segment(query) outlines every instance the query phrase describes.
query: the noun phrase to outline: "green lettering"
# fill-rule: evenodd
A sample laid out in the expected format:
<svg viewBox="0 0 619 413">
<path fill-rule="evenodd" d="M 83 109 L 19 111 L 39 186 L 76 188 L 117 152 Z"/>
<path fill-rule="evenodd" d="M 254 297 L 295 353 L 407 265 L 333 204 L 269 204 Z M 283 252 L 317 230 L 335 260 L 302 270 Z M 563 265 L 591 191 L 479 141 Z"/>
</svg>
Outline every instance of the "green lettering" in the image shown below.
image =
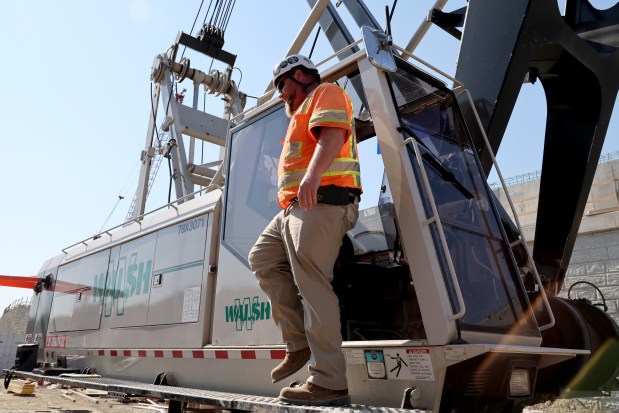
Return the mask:
<svg viewBox="0 0 619 413">
<path fill-rule="evenodd" d="M 113 259 L 108 266 L 108 272 L 109 276 L 107 279 L 105 295 L 105 301 L 104 308 L 105 306 L 104 317 L 111 317 L 112 313 L 113 304 L 114 298 L 114 287 L 116 283 L 116 275 L 117 273 L 115 267 Z"/>
<path fill-rule="evenodd" d="M 270 313 L 271 305 L 269 301 L 265 302 L 262 302 L 261 305 L 261 319 L 270 319 Z"/>
<path fill-rule="evenodd" d="M 226 306 L 226 322 L 235 322 L 240 319 L 239 318 L 241 310 L 241 308 L 239 304 L 236 304 L 237 301 L 240 303 L 239 299 L 235 300 L 235 305 L 231 306 Z"/>
<path fill-rule="evenodd" d="M 226 318 L 226 322 L 232 322 L 236 324 L 236 330 L 240 332 L 245 324 L 245 330 L 252 330 L 254 321 L 270 319 L 271 315 L 271 305 L 269 301 L 264 302 L 260 302 L 258 296 L 252 297 L 244 297 L 242 304 L 240 298 L 234 299 L 234 305 L 228 306 L 225 307 Z"/>
<path fill-rule="evenodd" d="M 137 287 L 136 294 L 139 295 L 140 293 L 140 286 L 142 286 L 142 294 L 148 294 L 149 290 L 151 275 L 152 260 L 147 260 L 145 266 L 144 262 L 139 262 L 139 268 L 136 289 Z"/>
<path fill-rule="evenodd" d="M 127 261 L 126 257 L 121 257 L 119 260 L 119 264 L 117 272 L 115 287 L 113 297 L 116 303 L 116 315 L 120 316 L 124 315 L 125 300 L 127 299 L 124 287 L 125 287 L 125 280 Z"/>
<path fill-rule="evenodd" d="M 135 274 L 137 270 L 138 266 L 136 263 L 137 259 L 137 252 L 131 255 L 129 261 L 127 272 L 127 277 L 125 287 L 125 296 L 128 297 L 133 296 L 136 292 L 136 278 Z"/>
<path fill-rule="evenodd" d="M 106 273 L 102 273 L 100 274 L 95 274 L 94 279 L 93 291 L 92 295 L 93 299 L 93 302 L 103 302 L 105 287 Z"/>
<path fill-rule="evenodd" d="M 256 298 L 252 304 L 252 318 L 253 320 L 257 320 L 262 319 L 262 316 L 260 310 L 260 304 L 257 300 L 257 296 Z"/>
</svg>

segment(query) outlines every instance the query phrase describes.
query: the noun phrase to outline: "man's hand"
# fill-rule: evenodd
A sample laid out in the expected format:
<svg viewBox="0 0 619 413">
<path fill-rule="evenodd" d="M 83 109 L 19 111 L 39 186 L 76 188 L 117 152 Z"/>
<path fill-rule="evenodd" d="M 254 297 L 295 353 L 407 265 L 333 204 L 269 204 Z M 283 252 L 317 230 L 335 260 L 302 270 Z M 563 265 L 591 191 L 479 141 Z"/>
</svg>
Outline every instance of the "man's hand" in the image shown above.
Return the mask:
<svg viewBox="0 0 619 413">
<path fill-rule="evenodd" d="M 321 182 L 321 178 L 320 174 L 310 174 L 308 171 L 303 178 L 299 186 L 299 189 L 297 195 L 298 201 L 300 206 L 307 210 L 312 208 L 318 204 L 317 196 L 317 191 L 319 187 Z"/>
<path fill-rule="evenodd" d="M 321 182 L 321 177 L 331 164 L 341 149 L 347 137 L 348 132 L 346 129 L 327 127 L 321 127 L 319 138 L 306 173 L 301 181 L 297 195 L 298 201 L 300 206 L 307 210 L 312 208 L 318 204 L 317 191 Z"/>
</svg>

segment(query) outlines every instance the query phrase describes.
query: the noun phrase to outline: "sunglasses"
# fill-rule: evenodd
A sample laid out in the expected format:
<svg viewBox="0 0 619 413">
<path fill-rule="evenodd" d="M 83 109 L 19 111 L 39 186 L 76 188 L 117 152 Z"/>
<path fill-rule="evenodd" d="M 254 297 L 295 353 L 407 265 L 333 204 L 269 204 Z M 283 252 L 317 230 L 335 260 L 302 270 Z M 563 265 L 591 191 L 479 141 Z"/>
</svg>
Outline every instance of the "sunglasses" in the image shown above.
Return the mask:
<svg viewBox="0 0 619 413">
<path fill-rule="evenodd" d="M 277 83 L 277 89 L 281 94 L 285 84 L 285 80 L 289 77 L 285 76 Z"/>
</svg>

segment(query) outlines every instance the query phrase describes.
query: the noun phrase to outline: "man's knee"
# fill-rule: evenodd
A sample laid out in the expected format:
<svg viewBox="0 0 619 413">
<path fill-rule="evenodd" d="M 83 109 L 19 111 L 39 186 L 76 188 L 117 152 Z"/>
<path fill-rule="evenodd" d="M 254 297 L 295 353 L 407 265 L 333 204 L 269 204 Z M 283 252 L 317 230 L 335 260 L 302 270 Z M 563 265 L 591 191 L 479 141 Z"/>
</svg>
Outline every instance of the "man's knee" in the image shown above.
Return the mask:
<svg viewBox="0 0 619 413">
<path fill-rule="evenodd" d="M 248 256 L 249 267 L 259 281 L 262 279 L 269 279 L 273 277 L 284 275 L 291 275 L 291 269 L 290 264 L 287 259 L 283 259 L 279 256 L 276 257 L 271 254 L 266 254 L 258 248 L 252 248 Z"/>
<path fill-rule="evenodd" d="M 279 265 L 278 260 L 273 257 L 272 254 L 269 254 L 264 250 L 255 246 L 249 251 L 248 257 L 248 263 L 251 271 L 257 276 L 262 274 L 266 272 Z"/>
<path fill-rule="evenodd" d="M 251 271 L 255 273 L 261 266 L 259 263 L 262 261 L 261 256 L 259 249 L 256 249 L 255 244 L 250 251 L 248 255 L 248 263 Z"/>
</svg>

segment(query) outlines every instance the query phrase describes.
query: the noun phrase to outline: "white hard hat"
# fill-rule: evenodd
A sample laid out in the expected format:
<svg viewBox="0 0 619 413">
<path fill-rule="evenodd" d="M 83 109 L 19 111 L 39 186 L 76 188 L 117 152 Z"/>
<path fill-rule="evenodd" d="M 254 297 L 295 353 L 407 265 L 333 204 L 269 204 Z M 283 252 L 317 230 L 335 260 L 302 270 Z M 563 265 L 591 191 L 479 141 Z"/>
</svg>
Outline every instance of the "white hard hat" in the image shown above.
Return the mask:
<svg viewBox="0 0 619 413">
<path fill-rule="evenodd" d="M 293 69 L 301 66 L 311 70 L 317 70 L 316 66 L 313 63 L 310 59 L 304 56 L 299 54 L 295 54 L 287 57 L 278 64 L 277 64 L 273 70 L 273 85 L 277 87 L 277 82 L 280 78 Z"/>
</svg>

